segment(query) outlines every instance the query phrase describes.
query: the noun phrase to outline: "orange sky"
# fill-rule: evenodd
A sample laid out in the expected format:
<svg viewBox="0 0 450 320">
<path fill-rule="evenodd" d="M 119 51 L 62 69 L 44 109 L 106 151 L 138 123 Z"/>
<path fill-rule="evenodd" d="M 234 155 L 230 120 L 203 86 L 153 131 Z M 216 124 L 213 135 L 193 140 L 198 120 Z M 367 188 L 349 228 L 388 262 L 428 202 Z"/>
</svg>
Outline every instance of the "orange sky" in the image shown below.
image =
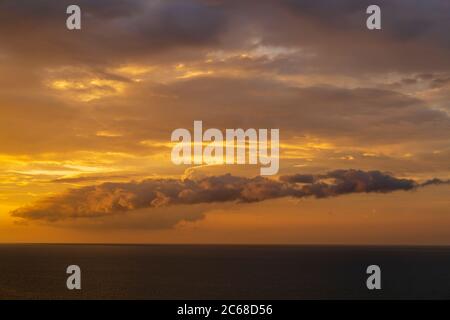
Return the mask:
<svg viewBox="0 0 450 320">
<path fill-rule="evenodd" d="M 358 9 L 346 0 L 334 5 L 308 5 L 306 1 L 186 1 L 78 1 L 82 11 L 82 31 L 68 31 L 64 25 L 66 1 L 30 1 L 0 4 L 0 152 L 0 242 L 231 243 L 450 244 L 449 180 L 450 176 L 450 59 L 448 4 L 443 0 L 408 7 L 408 1 L 382 2 L 383 30 L 371 32 L 365 29 L 365 0 Z M 202 120 L 205 128 L 280 128 L 280 170 L 277 176 L 258 181 L 259 166 L 175 166 L 171 161 L 171 132 L 179 127 L 193 131 L 193 120 Z M 316 183 L 329 183 L 325 197 L 308 189 L 310 184 L 283 182 L 279 176 L 311 175 Z M 246 178 L 228 185 L 223 174 Z M 433 177 L 442 182 L 427 186 L 420 185 Z M 414 21 L 426 21 L 427 28 L 418 30 Z M 163 205 L 149 204 L 147 197 L 163 201 Z M 181 181 L 194 180 L 192 189 Z M 236 195 L 221 197 L 231 188 Z M 148 179 L 162 179 L 156 187 Z M 336 170 L 344 170 L 344 177 L 336 176 Z M 195 195 L 185 198 L 186 190 Z"/>
</svg>

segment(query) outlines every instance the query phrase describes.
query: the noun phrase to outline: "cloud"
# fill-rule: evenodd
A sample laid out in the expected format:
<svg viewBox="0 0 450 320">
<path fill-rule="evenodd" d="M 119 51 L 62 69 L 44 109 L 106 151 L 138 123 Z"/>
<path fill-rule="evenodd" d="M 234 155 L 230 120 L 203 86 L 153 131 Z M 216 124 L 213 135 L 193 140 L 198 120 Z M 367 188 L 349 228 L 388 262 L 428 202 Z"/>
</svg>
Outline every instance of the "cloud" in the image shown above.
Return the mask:
<svg viewBox="0 0 450 320">
<path fill-rule="evenodd" d="M 50 182 L 55 183 L 77 183 L 90 182 L 107 181 L 124 180 L 128 180 L 134 176 L 141 176 L 140 174 L 130 173 L 116 174 L 112 174 L 109 173 L 105 174 L 88 174 L 73 176 L 59 178 L 51 180 Z"/>
<path fill-rule="evenodd" d="M 328 140 L 346 139 L 341 145 L 360 147 L 398 144 L 412 141 L 424 143 L 419 147 L 431 152 L 448 148 L 450 119 L 447 112 L 437 110 L 436 105 L 415 98 L 408 93 L 379 89 L 367 80 L 372 72 L 383 73 L 383 80 L 399 69 L 405 72 L 404 79 L 412 77 L 411 72 L 431 74 L 438 70 L 434 84 L 442 87 L 448 79 L 450 48 L 447 35 L 446 1 L 382 1 L 384 27 L 380 34 L 365 29 L 365 7 L 370 1 L 343 0 L 332 4 L 327 1 L 206 1 L 82 0 L 77 3 L 83 8 L 83 30 L 71 33 L 64 28 L 65 7 L 70 1 L 34 0 L 0 2 L 0 37 L 4 39 L 0 54 L 0 72 L 5 75 L 0 81 L 0 134 L 12 142 L 2 144 L 4 152 L 29 153 L 86 150 L 138 153 L 159 152 L 156 146 L 147 148 L 139 142 L 146 140 L 168 141 L 171 132 L 178 127 L 191 128 L 193 118 L 203 119 L 206 126 L 221 128 L 247 127 L 258 128 L 281 128 L 282 139 L 306 135 Z M 149 76 L 140 82 L 132 82 L 130 74 L 120 74 L 119 69 L 130 64 L 152 69 Z M 182 79 L 174 66 L 186 64 L 187 73 L 212 71 L 214 76 Z M 435 101 L 444 107 L 448 105 L 447 89 L 444 85 L 442 92 L 433 92 Z M 421 16 L 426 21 L 423 36 L 414 31 L 412 27 Z M 96 136 L 99 130 L 125 132 L 123 136 L 112 137 Z M 336 82 L 334 78 L 353 71 L 350 81 Z M 311 84 L 311 73 L 319 74 L 328 85 L 323 85 L 317 80 Z M 282 83 L 277 76 L 294 78 Z M 304 77 L 303 83 L 294 82 L 296 77 Z M 397 19 L 405 27 L 398 31 Z M 17 16 L 21 16 L 21 24 L 16 24 Z M 360 88 L 369 83 L 373 88 Z M 172 81 L 161 84 L 166 77 Z M 347 83 L 356 83 L 355 88 Z"/>
<path fill-rule="evenodd" d="M 12 216 L 32 220 L 58 221 L 67 219 L 100 217 L 111 216 L 144 209 L 152 209 L 184 205 L 195 205 L 231 202 L 238 203 L 249 203 L 285 197 L 293 197 L 297 198 L 308 197 L 325 198 L 354 193 L 385 193 L 400 190 L 406 191 L 432 184 L 439 184 L 442 180 L 432 180 L 423 184 L 410 179 L 401 179 L 379 171 L 351 170 L 337 170 L 317 175 L 301 175 L 283 176 L 278 180 L 259 177 L 248 178 L 229 175 L 213 176 L 201 178 L 196 180 L 192 179 L 179 180 L 173 179 L 150 179 L 139 182 L 117 183 L 106 183 L 74 189 L 70 189 L 64 193 L 45 198 L 31 205 L 19 208 L 11 212 Z"/>
<path fill-rule="evenodd" d="M 49 0 L 26 0 L 24 1 L 2 2 L 0 6 L 0 34 L 6 43 L 2 48 L 8 54 L 46 66 L 62 64 L 105 66 L 111 63 L 118 63 L 120 60 L 152 55 L 178 48 L 200 47 L 217 42 L 218 35 L 227 23 L 223 13 L 215 7 L 198 1 L 157 1 L 135 0 L 122 1 L 118 0 L 81 0 L 76 3 L 82 8 L 82 31 L 69 33 L 65 26 L 66 8 L 73 2 L 66 0 L 56 2 Z M 21 23 L 17 25 L 16 20 L 20 16 Z"/>
<path fill-rule="evenodd" d="M 421 100 L 395 91 L 370 88 L 341 88 L 334 86 L 318 86 L 298 87 L 272 80 L 259 79 L 200 78 L 180 82 L 158 88 L 150 87 L 146 90 L 142 88 L 135 95 L 135 106 L 125 109 L 121 104 L 108 107 L 110 112 L 123 110 L 137 113 L 150 122 L 156 115 L 148 113 L 149 105 L 160 106 L 154 109 L 159 119 L 164 118 L 164 121 L 158 121 L 160 127 L 167 123 L 167 128 L 159 132 L 170 132 L 175 127 L 192 128 L 192 119 L 202 119 L 205 126 L 219 128 L 251 127 L 256 128 L 280 128 L 282 140 L 293 136 L 310 135 L 333 139 L 341 138 L 351 140 L 354 145 L 367 146 L 368 141 L 375 144 L 389 144 L 410 141 L 426 141 L 426 146 L 431 139 L 448 141 L 450 118 L 445 112 L 433 109 Z M 162 96 L 150 96 L 146 93 L 156 91 Z M 216 112 L 209 112 L 213 106 Z M 139 126 L 141 122 L 137 121 L 135 127 Z"/>
<path fill-rule="evenodd" d="M 450 184 L 450 180 L 444 180 L 436 178 L 425 181 L 419 185 L 425 188 L 425 186 L 434 185 L 439 185 Z"/>
<path fill-rule="evenodd" d="M 283 181 L 290 183 L 314 183 L 316 180 L 315 176 L 311 174 L 294 174 L 292 175 L 288 175 L 282 176 L 281 175 L 280 180 Z"/>
<path fill-rule="evenodd" d="M 448 58 L 450 47 L 447 31 L 450 26 L 447 16 L 449 5 L 447 0 L 414 1 L 408 0 L 380 0 L 376 3 L 382 7 L 383 32 L 370 32 L 365 28 L 366 7 L 374 3 L 370 0 L 343 0 L 332 3 L 325 0 L 239 1 L 175 0 L 169 1 L 121 0 L 79 0 L 83 15 L 82 31 L 70 33 L 65 28 L 65 8 L 73 2 L 66 0 L 23 0 L 19 1 L 3 1 L 0 5 L 0 35 L 3 40 L 2 52 L 18 57 L 25 63 L 43 66 L 60 65 L 89 65 L 93 67 L 122 63 L 131 59 L 155 59 L 174 63 L 181 59 L 185 60 L 203 58 L 205 51 L 217 50 L 232 51 L 237 49 L 250 50 L 258 46 L 266 46 L 301 49 L 299 53 L 293 53 L 283 70 L 300 69 L 304 72 L 333 71 L 356 74 L 363 72 L 422 71 L 441 71 L 450 69 Z M 303 54 L 306 50 L 311 54 L 306 61 Z M 20 15 L 21 23 L 16 23 Z"/>
</svg>

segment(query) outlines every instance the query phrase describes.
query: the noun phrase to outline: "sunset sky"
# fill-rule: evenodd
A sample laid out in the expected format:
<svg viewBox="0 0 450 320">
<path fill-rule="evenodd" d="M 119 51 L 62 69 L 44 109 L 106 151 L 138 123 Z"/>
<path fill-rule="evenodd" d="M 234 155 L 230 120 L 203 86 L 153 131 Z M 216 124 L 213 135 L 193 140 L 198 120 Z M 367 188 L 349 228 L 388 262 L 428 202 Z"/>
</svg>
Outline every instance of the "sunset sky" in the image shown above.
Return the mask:
<svg viewBox="0 0 450 320">
<path fill-rule="evenodd" d="M 205 0 L 158 1 L 148 0 L 2 0 L 0 10 L 0 242 L 204 243 L 333 244 L 450 244 L 450 2 L 446 0 L 402 0 L 376 1 L 382 11 L 382 31 L 366 29 L 366 8 L 375 1 L 359 0 L 324 1 L 300 0 L 263 1 Z M 259 165 L 174 165 L 171 161 L 171 132 L 179 127 L 193 131 L 193 120 L 202 120 L 204 128 L 276 128 L 280 130 L 280 169 L 277 176 L 259 177 Z M 82 30 L 69 31 L 66 27 L 66 7 L 72 3 L 82 7 Z"/>
</svg>

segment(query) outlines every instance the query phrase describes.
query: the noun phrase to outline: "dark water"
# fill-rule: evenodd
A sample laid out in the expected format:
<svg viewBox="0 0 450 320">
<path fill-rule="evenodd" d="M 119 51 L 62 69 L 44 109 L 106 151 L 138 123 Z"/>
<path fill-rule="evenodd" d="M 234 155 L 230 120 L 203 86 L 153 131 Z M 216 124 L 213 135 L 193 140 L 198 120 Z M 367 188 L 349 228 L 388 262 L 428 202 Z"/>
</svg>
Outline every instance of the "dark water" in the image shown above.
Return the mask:
<svg viewBox="0 0 450 320">
<path fill-rule="evenodd" d="M 314 246 L 224 246 L 168 245 L 0 245 L 0 299 L 20 298 L 45 299 L 79 298 L 92 299 L 277 299 L 394 298 L 413 298 L 436 299 L 450 298 L 450 247 L 376 247 Z M 66 267 L 72 264 L 80 265 L 82 272 L 82 291 L 70 291 L 66 289 Z M 366 289 L 366 267 L 372 264 L 380 265 L 382 272 L 382 290 L 374 292 Z"/>
</svg>

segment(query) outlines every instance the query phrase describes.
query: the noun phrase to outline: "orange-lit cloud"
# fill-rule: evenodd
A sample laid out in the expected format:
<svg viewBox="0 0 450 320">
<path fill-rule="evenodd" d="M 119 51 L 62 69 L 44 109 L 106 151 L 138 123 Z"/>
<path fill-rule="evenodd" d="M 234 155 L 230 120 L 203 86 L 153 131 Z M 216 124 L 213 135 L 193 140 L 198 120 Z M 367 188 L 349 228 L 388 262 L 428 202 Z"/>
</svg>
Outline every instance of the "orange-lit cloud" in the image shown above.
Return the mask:
<svg viewBox="0 0 450 320">
<path fill-rule="evenodd" d="M 443 197 L 448 187 L 437 181 L 430 188 L 416 188 L 429 177 L 450 178 L 450 107 L 450 82 L 449 3 L 444 0 L 413 2 L 405 0 L 381 1 L 380 5 L 391 14 L 383 15 L 383 32 L 368 32 L 364 27 L 365 9 L 372 1 L 313 1 L 219 0 L 215 1 L 79 0 L 83 15 L 83 30 L 71 33 L 65 28 L 64 15 L 69 0 L 5 1 L 0 4 L 0 161 L 0 219 L 1 241 L 14 241 L 18 226 L 10 213 L 27 218 L 28 235 L 22 232 L 22 239 L 46 237 L 49 230 L 38 221 L 81 216 L 102 216 L 97 219 L 85 219 L 112 229 L 139 229 L 141 223 L 135 211 L 145 211 L 148 227 L 172 229 L 172 234 L 155 234 L 136 237 L 131 233 L 120 234 L 124 241 L 186 239 L 196 225 L 210 228 L 198 241 L 215 242 L 214 229 L 225 235 L 236 233 L 243 242 L 250 233 L 238 227 L 240 222 L 248 228 L 260 209 L 265 219 L 251 241 L 264 241 L 264 232 L 287 240 L 300 241 L 291 225 L 303 226 L 291 206 L 294 178 L 312 185 L 299 189 L 309 195 L 334 195 L 336 185 L 327 181 L 329 189 L 317 184 L 315 178 L 326 172 L 360 170 L 364 172 L 390 172 L 389 177 L 410 182 L 419 199 L 435 199 L 425 206 L 415 205 L 431 213 L 422 231 L 436 241 L 450 243 L 450 234 L 445 235 L 440 223 L 445 205 L 430 190 Z M 262 181 L 263 190 L 282 190 L 274 196 L 256 197 L 257 170 L 251 166 L 175 166 L 170 162 L 171 132 L 177 128 L 192 129 L 193 120 L 202 120 L 207 128 L 280 128 L 280 175 L 291 177 Z M 180 178 L 207 182 L 228 173 L 242 177 L 244 183 L 237 188 L 233 183 L 230 192 L 238 190 L 238 195 L 218 204 L 213 197 L 193 205 L 179 204 L 162 209 L 154 207 L 174 203 L 182 191 L 188 200 L 189 187 Z M 361 222 L 355 213 L 365 195 L 367 184 L 359 183 L 344 198 L 349 200 L 340 208 L 352 217 L 333 222 L 348 231 Z M 322 220 L 306 219 L 304 224 L 330 226 L 324 200 L 310 200 L 308 210 L 316 212 Z M 395 199 L 410 199 L 396 192 L 376 199 L 387 206 L 383 208 L 385 215 L 398 209 Z M 243 199 L 242 191 L 251 187 L 248 193 L 267 203 L 276 203 L 280 208 L 255 204 L 245 207 L 234 202 Z M 73 232 L 71 240 L 100 239 L 88 230 Z M 414 212 L 415 225 L 408 224 L 409 230 L 421 230 L 421 217 L 410 204 L 404 205 Z M 195 181 L 193 196 L 212 191 Z M 68 219 L 66 227 L 77 225 L 90 228 L 76 219 Z M 287 235 L 269 230 L 271 224 L 287 230 Z M 65 238 L 61 231 L 52 231 L 56 240 Z M 177 196 L 163 188 L 176 185 Z M 410 241 L 418 241 L 420 232 L 413 231 Z M 115 215 L 117 207 L 127 211 L 127 215 Z M 443 234 L 439 239 L 431 237 L 434 229 Z M 358 231 L 354 231 L 350 241 L 357 242 Z M 245 208 L 258 208 L 245 216 Z M 235 209 L 239 214 L 224 217 Z M 284 216 L 275 221 L 270 215 Z M 156 186 L 154 179 L 162 179 Z"/>
<path fill-rule="evenodd" d="M 450 182 L 437 179 L 429 180 L 421 184 L 412 180 L 396 178 L 378 171 L 365 172 L 358 170 L 337 170 L 326 174 L 316 175 L 301 174 L 281 177 L 279 181 L 261 177 L 251 178 L 238 177 L 230 175 L 212 176 L 195 180 L 153 179 L 140 182 L 120 183 L 107 183 L 70 190 L 65 193 L 42 199 L 34 204 L 17 209 L 12 212 L 12 216 L 26 219 L 54 221 L 77 218 L 88 218 L 112 215 L 145 208 L 156 208 L 177 205 L 230 202 L 239 202 L 248 203 L 286 197 L 300 198 L 313 196 L 317 198 L 323 198 L 354 193 L 366 193 L 373 192 L 386 193 L 401 190 L 410 190 L 420 187 L 431 185 L 447 184 Z"/>
</svg>

